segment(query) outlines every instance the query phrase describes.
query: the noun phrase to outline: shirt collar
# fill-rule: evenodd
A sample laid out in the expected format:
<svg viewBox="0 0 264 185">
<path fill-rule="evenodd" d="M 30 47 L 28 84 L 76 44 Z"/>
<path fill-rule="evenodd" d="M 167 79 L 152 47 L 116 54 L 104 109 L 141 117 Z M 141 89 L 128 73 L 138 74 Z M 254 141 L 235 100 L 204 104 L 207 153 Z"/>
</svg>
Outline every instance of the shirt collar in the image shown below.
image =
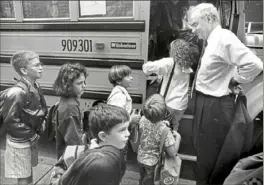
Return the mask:
<svg viewBox="0 0 264 185">
<path fill-rule="evenodd" d="M 207 39 L 207 43 L 209 43 L 209 42 L 214 40 L 216 34 L 217 36 L 218 32 L 218 31 L 222 29 L 221 25 L 219 25 L 215 27 L 209 35 Z"/>
<path fill-rule="evenodd" d="M 27 85 L 29 92 L 37 92 L 36 88 L 32 86 L 32 84 L 26 79 L 22 77 L 20 81 L 21 81 Z M 38 85 L 35 81 L 34 86 L 38 87 Z"/>
<path fill-rule="evenodd" d="M 123 87 L 119 85 L 117 85 L 115 86 L 119 89 L 126 95 L 127 99 L 131 100 L 131 99 L 130 95 L 129 95 L 127 90 Z"/>
</svg>

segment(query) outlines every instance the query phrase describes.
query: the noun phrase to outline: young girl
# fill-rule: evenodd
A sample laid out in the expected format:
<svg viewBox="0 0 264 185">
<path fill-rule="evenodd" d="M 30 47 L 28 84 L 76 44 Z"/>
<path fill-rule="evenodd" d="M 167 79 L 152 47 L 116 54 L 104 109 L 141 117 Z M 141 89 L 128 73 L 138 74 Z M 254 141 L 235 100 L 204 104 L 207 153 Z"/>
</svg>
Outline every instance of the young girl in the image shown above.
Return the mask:
<svg viewBox="0 0 264 185">
<path fill-rule="evenodd" d="M 141 117 L 139 114 L 135 114 L 132 110 L 132 100 L 128 92 L 127 93 L 127 88 L 131 87 L 132 85 L 133 78 L 131 75 L 131 68 L 125 65 L 115 65 L 110 69 L 109 76 L 108 75 L 109 80 L 114 86 L 114 87 L 112 91 L 107 100 L 107 104 L 115 105 L 123 108 L 127 111 L 130 116 L 130 129 L 134 130 L 133 129 L 133 128 L 139 121 Z"/>
<path fill-rule="evenodd" d="M 171 81 L 168 88 L 167 96 L 165 97 L 166 105 L 172 116 L 173 130 L 177 131 L 179 126 L 179 122 L 181 119 L 188 105 L 188 93 L 190 74 L 194 71 L 190 68 L 192 64 L 199 60 L 199 52 L 198 48 L 192 47 L 187 41 L 179 39 L 175 39 L 171 44 L 170 53 L 170 58 L 164 58 L 153 62 L 149 61 L 143 65 L 143 72 L 148 75 L 154 73 L 158 75 L 163 75 L 163 81 L 161 87 L 160 94 L 164 95 L 166 87 L 167 87 L 171 71 L 173 74 Z M 174 71 L 172 71 L 174 63 L 175 63 Z"/>
<path fill-rule="evenodd" d="M 166 105 L 163 97 L 159 94 L 154 94 L 147 99 L 143 107 L 143 111 L 144 115 L 141 119 L 139 125 L 141 132 L 140 143 L 139 145 L 137 159 L 139 163 L 140 167 L 140 176 L 139 185 L 154 185 L 154 170 L 160 156 L 160 147 L 161 137 L 163 130 L 167 126 L 165 122 L 163 122 L 166 112 Z M 174 133 L 178 137 L 180 136 L 176 133 L 168 132 L 165 140 L 164 147 L 166 152 L 169 157 L 174 157 L 177 153 L 179 145 L 174 138 Z M 181 140 L 179 138 L 177 141 Z"/>
<path fill-rule="evenodd" d="M 56 137 L 56 141 L 57 159 L 62 155 L 67 145 L 79 145 L 83 144 L 82 140 L 83 134 L 83 130 L 82 115 L 80 109 L 80 98 L 84 91 L 86 82 L 87 73 L 85 67 L 77 63 L 75 64 L 64 64 L 61 68 L 58 75 L 53 87 L 57 95 L 61 96 L 59 103 L 57 114 L 58 114 L 58 121 Z"/>
</svg>

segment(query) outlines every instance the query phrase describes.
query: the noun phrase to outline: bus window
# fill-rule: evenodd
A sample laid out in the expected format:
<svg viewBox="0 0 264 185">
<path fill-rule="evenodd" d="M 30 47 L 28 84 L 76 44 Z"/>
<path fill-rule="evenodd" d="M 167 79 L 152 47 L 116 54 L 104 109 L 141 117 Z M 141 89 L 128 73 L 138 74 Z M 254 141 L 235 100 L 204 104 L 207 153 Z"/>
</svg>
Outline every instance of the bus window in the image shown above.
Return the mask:
<svg viewBox="0 0 264 185">
<path fill-rule="evenodd" d="M 14 9 L 13 1 L 0 1 L 0 18 L 15 18 Z"/>
<path fill-rule="evenodd" d="M 109 0 L 104 1 L 100 0 L 101 1 L 79 1 L 80 15 L 80 17 L 126 17 L 133 17 L 133 1 L 125 1 L 121 0 L 115 1 L 107 1 Z"/>
<path fill-rule="evenodd" d="M 23 11 L 24 18 L 68 18 L 69 16 L 69 1 L 22 1 Z"/>
<path fill-rule="evenodd" d="M 222 6 L 220 10 L 221 24 L 223 28 L 229 29 L 230 25 L 231 12 L 232 6 L 232 2 L 228 0 L 224 0 L 226 1 L 221 1 L 221 5 L 219 6 Z"/>
</svg>

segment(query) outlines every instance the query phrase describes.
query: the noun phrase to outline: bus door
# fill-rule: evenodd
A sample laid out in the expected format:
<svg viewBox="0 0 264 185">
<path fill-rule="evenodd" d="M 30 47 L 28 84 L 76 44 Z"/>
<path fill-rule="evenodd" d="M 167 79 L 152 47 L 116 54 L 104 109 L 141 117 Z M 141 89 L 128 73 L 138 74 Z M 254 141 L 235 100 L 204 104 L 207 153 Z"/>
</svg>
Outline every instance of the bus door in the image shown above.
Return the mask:
<svg viewBox="0 0 264 185">
<path fill-rule="evenodd" d="M 259 38 L 263 36 L 263 24 L 257 23 L 248 23 L 248 27 L 254 24 L 257 29 L 261 27 L 262 31 L 255 32 L 255 37 L 253 38 L 252 33 L 247 33 L 247 44 L 245 41 L 245 3 L 248 1 L 210 0 L 203 1 L 199 0 L 195 1 L 178 1 L 173 0 L 169 1 L 150 1 L 150 24 L 149 37 L 148 60 L 152 61 L 169 56 L 169 45 L 172 40 L 179 38 L 184 38 L 181 33 L 189 32 L 183 27 L 186 22 L 184 15 L 186 8 L 188 8 L 202 2 L 206 2 L 214 4 L 217 8 L 220 15 L 220 19 L 222 28 L 228 29 L 235 33 L 242 42 L 249 45 L 254 41 L 258 40 L 251 49 L 257 49 L 262 48 L 261 53 L 263 53 L 263 39 Z M 195 150 L 193 146 L 194 140 L 192 136 L 192 128 L 194 111 L 195 101 L 195 96 L 191 99 L 189 95 L 189 100 L 188 107 L 184 114 L 183 118 L 180 122 L 179 131 L 182 137 L 179 154 L 183 160 L 183 164 L 181 174 L 181 178 L 192 180 L 195 180 L 195 171 L 196 161 Z M 255 97 L 252 101 L 249 97 L 248 106 L 252 109 L 254 113 L 249 112 L 254 117 L 261 114 L 264 106 L 256 101 L 263 102 L 263 92 L 258 89 L 263 88 L 263 83 L 259 83 L 263 75 L 259 75 L 251 84 L 245 84 L 249 87 L 245 89 L 246 93 L 250 91 L 259 93 L 253 93 L 249 96 Z M 159 84 L 155 86 L 153 82 L 157 76 L 149 76 L 147 84 L 147 93 L 148 95 L 156 92 Z M 201 41 L 198 39 L 197 45 L 201 51 Z M 191 86 L 193 77 L 191 77 L 190 88 Z M 249 103 L 249 102 L 255 102 L 255 104 Z M 264 120 L 259 117 L 258 119 Z M 263 58 L 263 56 L 257 55 Z M 262 13 L 263 15 L 263 8 Z"/>
<path fill-rule="evenodd" d="M 108 72 L 112 65 L 127 65 L 132 68 L 133 84 L 128 90 L 131 95 L 135 108 L 140 108 L 145 98 L 146 86 L 146 78 L 142 71 L 142 65 L 147 59 L 148 37 L 149 1 L 123 1 L 119 0 L 113 1 L 102 0 L 98 1 L 67 1 L 50 0 L 46 1 L 0 1 L 1 12 L 0 16 L 1 22 L 1 48 L 0 55 L 1 89 L 7 88 L 14 83 L 13 78 L 18 76 L 12 68 L 10 64 L 10 58 L 17 50 L 32 50 L 40 55 L 40 59 L 44 65 L 44 72 L 43 77 L 39 81 L 42 87 L 49 106 L 55 103 L 59 99 L 52 90 L 52 86 L 62 64 L 78 62 L 87 67 L 89 75 L 87 78 L 85 92 L 82 97 L 81 105 L 82 109 L 90 107 L 94 100 L 106 100 L 113 87 L 108 80 Z"/>
</svg>

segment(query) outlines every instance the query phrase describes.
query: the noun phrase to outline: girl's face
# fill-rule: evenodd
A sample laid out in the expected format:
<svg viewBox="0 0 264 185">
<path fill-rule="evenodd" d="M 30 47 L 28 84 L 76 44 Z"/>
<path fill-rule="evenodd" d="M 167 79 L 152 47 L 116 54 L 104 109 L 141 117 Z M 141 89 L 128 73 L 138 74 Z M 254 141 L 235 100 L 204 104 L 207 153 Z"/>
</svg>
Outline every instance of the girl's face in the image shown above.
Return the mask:
<svg viewBox="0 0 264 185">
<path fill-rule="evenodd" d="M 118 82 L 118 85 L 123 86 L 121 87 L 127 88 L 132 86 L 133 77 L 130 75 L 126 76 L 122 79 L 122 80 Z"/>
<path fill-rule="evenodd" d="M 85 79 L 86 81 L 85 76 L 83 73 L 81 73 L 79 78 L 75 79 L 73 82 L 73 92 L 79 99 L 81 96 L 84 92 L 84 91 L 86 84 Z"/>
<path fill-rule="evenodd" d="M 128 130 L 129 122 L 128 120 L 127 122 L 121 123 L 114 126 L 108 133 L 103 133 L 105 134 L 103 139 L 104 145 L 110 145 L 114 146 L 119 149 L 123 149 L 126 145 L 130 134 Z"/>
</svg>

